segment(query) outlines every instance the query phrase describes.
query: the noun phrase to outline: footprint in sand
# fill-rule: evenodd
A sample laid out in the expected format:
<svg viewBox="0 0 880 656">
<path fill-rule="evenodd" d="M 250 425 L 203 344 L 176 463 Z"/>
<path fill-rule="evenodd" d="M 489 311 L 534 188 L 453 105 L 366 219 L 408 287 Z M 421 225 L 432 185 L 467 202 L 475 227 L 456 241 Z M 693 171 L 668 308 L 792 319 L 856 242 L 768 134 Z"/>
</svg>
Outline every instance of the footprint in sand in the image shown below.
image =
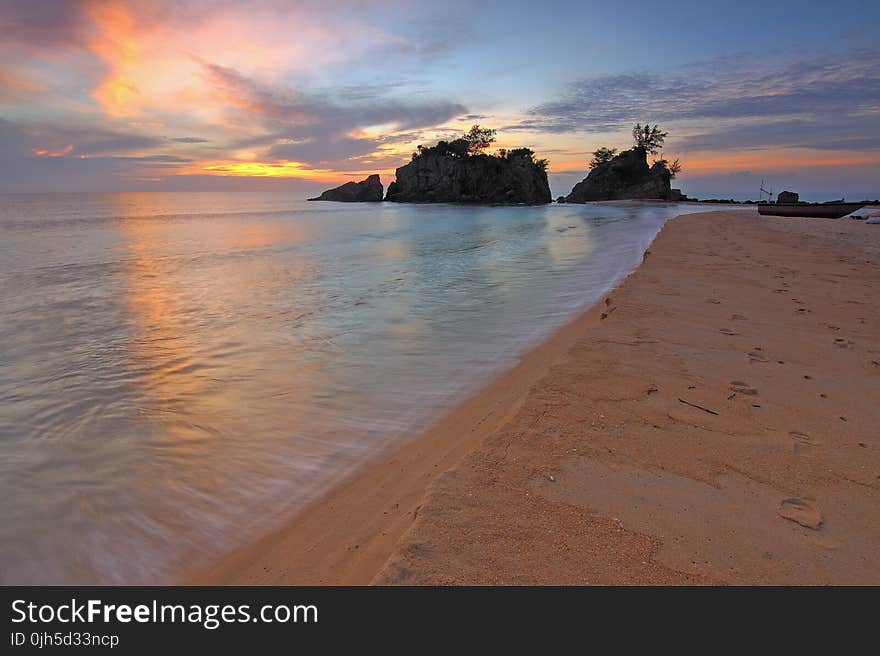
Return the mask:
<svg viewBox="0 0 880 656">
<path fill-rule="evenodd" d="M 750 386 L 748 383 L 740 381 L 730 381 L 730 389 L 735 392 L 746 395 L 750 395 L 754 396 L 758 395 L 758 390 L 755 388 Z"/>
<path fill-rule="evenodd" d="M 849 349 L 853 348 L 854 344 L 851 340 L 843 338 L 835 338 L 834 343 L 837 347 L 842 348 Z"/>
<path fill-rule="evenodd" d="M 731 320 L 747 320 L 747 317 L 743 315 L 739 314 L 734 314 L 732 315 L 731 316 Z"/>
<path fill-rule="evenodd" d="M 724 328 L 719 330 L 719 332 L 725 335 L 731 336 L 735 336 L 740 334 L 739 333 L 731 329 L 727 328 Z"/>
<path fill-rule="evenodd" d="M 759 362 L 764 363 L 768 362 L 768 359 L 758 352 L 753 351 L 748 353 L 748 356 L 751 362 Z"/>
<path fill-rule="evenodd" d="M 798 455 L 811 455 L 819 444 L 815 439 L 804 433 L 799 431 L 790 431 L 789 434 L 794 439 L 793 452 Z"/>
<path fill-rule="evenodd" d="M 819 510 L 805 501 L 799 498 L 792 497 L 782 500 L 777 508 L 777 513 L 784 518 L 797 523 L 807 528 L 814 530 L 819 530 L 824 520 L 823 516 Z"/>
</svg>

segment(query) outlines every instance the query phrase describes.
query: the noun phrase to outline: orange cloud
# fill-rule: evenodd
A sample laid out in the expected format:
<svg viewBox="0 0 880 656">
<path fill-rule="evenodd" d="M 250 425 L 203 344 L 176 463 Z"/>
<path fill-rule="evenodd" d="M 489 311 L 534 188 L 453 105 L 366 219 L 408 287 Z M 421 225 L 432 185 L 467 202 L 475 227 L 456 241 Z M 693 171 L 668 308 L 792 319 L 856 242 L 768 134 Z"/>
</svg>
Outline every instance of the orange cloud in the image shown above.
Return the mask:
<svg viewBox="0 0 880 656">
<path fill-rule="evenodd" d="M 95 0 L 87 6 L 87 12 L 95 28 L 89 42 L 90 49 L 102 59 L 110 68 L 110 72 L 99 84 L 94 91 L 94 95 L 108 114 L 115 117 L 126 116 L 132 114 L 132 105 L 140 93 L 135 80 L 134 70 L 138 62 L 140 51 L 134 20 L 123 3 Z"/>
<path fill-rule="evenodd" d="M 35 149 L 31 152 L 38 156 L 57 157 L 61 157 L 68 154 L 73 150 L 73 144 L 69 144 L 64 147 L 58 150 L 46 149 Z"/>
</svg>

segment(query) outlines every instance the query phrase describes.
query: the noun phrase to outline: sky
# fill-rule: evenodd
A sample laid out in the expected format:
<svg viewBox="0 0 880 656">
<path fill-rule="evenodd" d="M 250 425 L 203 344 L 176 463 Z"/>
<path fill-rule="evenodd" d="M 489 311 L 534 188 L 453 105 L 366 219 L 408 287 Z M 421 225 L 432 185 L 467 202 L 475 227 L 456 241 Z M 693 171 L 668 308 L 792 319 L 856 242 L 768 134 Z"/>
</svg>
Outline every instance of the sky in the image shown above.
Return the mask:
<svg viewBox="0 0 880 656">
<path fill-rule="evenodd" d="M 528 146 L 548 160 L 553 195 L 564 194 L 586 174 L 591 152 L 600 146 L 628 148 L 634 122 L 656 123 L 669 133 L 662 156 L 681 159 L 684 169 L 674 183 L 693 197 L 757 198 L 759 185 L 797 190 L 806 198 L 880 198 L 880 3 L 863 1 L 624 2 L 353 0 L 296 1 L 156 0 L 0 0 L 0 192 L 191 190 L 316 190 L 379 172 L 386 185 L 418 145 L 456 136 L 476 123 L 497 129 L 498 147 Z"/>
</svg>

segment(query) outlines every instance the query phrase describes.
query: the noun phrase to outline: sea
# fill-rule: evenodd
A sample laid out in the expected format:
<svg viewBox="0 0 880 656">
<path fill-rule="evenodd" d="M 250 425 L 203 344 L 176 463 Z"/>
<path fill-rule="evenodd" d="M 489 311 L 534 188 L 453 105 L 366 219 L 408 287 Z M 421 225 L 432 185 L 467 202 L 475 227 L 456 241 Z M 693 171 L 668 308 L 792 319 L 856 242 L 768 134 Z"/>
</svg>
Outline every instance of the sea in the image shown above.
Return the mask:
<svg viewBox="0 0 880 656">
<path fill-rule="evenodd" d="M 0 584 L 154 584 L 175 582 L 183 570 L 265 535 L 366 463 L 417 435 L 449 409 L 517 362 L 518 357 L 598 300 L 634 269 L 667 219 L 706 207 L 652 203 L 497 207 L 309 202 L 296 193 L 234 193 L 0 194 Z"/>
</svg>

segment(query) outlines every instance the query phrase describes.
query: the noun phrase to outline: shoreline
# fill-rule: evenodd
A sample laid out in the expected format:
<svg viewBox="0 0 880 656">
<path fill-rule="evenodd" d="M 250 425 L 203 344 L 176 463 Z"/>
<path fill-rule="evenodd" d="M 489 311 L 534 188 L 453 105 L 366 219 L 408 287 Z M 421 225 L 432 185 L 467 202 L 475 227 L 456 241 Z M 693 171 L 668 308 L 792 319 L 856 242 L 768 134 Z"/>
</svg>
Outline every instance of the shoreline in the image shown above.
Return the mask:
<svg viewBox="0 0 880 656">
<path fill-rule="evenodd" d="M 880 569 L 869 557 L 880 538 L 880 445 L 868 435 L 879 417 L 864 378 L 879 375 L 880 339 L 861 334 L 878 311 L 852 298 L 827 312 L 835 321 L 821 320 L 829 292 L 869 295 L 872 287 L 860 247 L 873 258 L 880 231 L 858 223 L 817 219 L 760 219 L 748 212 L 729 210 L 678 216 L 666 223 L 647 250 L 642 263 L 601 300 L 523 356 L 517 364 L 439 420 L 427 432 L 365 467 L 276 531 L 183 578 L 189 584 L 327 584 L 836 583 L 880 581 Z M 814 378 L 823 381 L 820 397 L 811 387 Z M 833 414 L 819 415 L 818 398 Z M 809 332 L 797 333 L 811 319 Z"/>
<path fill-rule="evenodd" d="M 531 386 L 559 361 L 586 330 L 600 322 L 604 304 L 601 298 L 521 356 L 516 365 L 499 375 L 445 413 L 426 430 L 400 446 L 369 461 L 324 495 L 311 502 L 283 526 L 256 540 L 234 549 L 207 566 L 185 572 L 181 580 L 186 585 L 363 585 L 371 583 L 393 551 L 398 541 L 409 528 L 431 483 L 515 415 Z M 624 282 L 626 277 L 610 292 L 602 295 L 604 299 Z"/>
</svg>

